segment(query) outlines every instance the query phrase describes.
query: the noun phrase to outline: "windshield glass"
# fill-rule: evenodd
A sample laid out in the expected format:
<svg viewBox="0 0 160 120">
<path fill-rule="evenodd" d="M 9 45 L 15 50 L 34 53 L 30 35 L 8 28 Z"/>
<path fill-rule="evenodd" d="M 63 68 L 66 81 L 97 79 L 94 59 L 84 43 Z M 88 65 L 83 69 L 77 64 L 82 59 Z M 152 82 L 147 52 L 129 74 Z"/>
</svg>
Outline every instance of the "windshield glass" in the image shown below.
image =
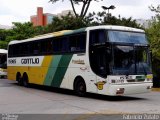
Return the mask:
<svg viewBox="0 0 160 120">
<path fill-rule="evenodd" d="M 112 42 L 123 42 L 128 43 L 143 44 L 148 44 L 148 42 L 146 38 L 146 35 L 143 33 L 132 32 L 122 31 L 108 31 L 109 41 Z"/>
<path fill-rule="evenodd" d="M 7 64 L 6 62 L 7 58 L 7 55 L 5 54 L 0 54 L 0 68 L 6 68 Z"/>
<path fill-rule="evenodd" d="M 150 60 L 149 62 L 150 58 L 148 50 L 148 48 L 144 47 L 125 46 L 121 45 L 115 45 L 113 48 L 113 74 L 124 74 L 128 75 L 135 74 L 149 74 L 151 73 Z"/>
<path fill-rule="evenodd" d="M 135 62 L 136 66 L 135 67 L 137 73 L 140 74 L 150 74 L 151 73 L 150 64 L 150 59 L 149 50 L 146 48 L 140 47 L 136 47 L 135 52 Z"/>
</svg>

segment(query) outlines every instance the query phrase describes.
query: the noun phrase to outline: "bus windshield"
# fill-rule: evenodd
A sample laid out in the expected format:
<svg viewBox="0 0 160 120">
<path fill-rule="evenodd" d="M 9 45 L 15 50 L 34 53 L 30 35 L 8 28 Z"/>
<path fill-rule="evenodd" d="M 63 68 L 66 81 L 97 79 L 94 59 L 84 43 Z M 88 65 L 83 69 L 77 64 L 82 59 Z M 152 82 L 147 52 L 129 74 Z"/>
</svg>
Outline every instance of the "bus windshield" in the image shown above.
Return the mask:
<svg viewBox="0 0 160 120">
<path fill-rule="evenodd" d="M 2 68 L 6 69 L 7 67 L 7 62 L 6 64 L 7 59 L 7 55 L 5 54 L 0 54 L 0 68 Z"/>
<path fill-rule="evenodd" d="M 150 59 L 149 51 L 148 47 L 132 46 L 115 45 L 113 48 L 113 74 L 127 74 L 125 75 L 134 74 L 151 74 L 151 70 Z"/>
<path fill-rule="evenodd" d="M 146 35 L 143 33 L 132 32 L 122 31 L 108 31 L 109 41 L 112 42 L 122 42 L 127 43 L 142 44 L 148 44 L 148 42 L 146 38 Z"/>
</svg>

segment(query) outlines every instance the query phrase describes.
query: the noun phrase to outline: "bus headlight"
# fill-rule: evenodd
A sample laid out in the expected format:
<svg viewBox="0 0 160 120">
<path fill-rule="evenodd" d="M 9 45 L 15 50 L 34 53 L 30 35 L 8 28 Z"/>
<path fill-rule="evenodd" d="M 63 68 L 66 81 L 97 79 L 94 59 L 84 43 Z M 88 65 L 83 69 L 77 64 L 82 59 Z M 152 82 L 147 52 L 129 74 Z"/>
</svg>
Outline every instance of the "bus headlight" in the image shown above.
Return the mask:
<svg viewBox="0 0 160 120">
<path fill-rule="evenodd" d="M 124 83 L 124 80 L 119 80 L 121 79 L 117 80 L 111 80 L 111 83 Z"/>
</svg>

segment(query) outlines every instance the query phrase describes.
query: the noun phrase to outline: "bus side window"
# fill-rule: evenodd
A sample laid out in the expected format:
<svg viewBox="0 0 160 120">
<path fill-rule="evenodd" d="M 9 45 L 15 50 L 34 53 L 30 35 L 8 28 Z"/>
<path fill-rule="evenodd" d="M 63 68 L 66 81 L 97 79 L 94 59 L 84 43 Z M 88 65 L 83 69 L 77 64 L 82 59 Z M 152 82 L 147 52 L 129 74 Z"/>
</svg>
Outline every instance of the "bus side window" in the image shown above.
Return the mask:
<svg viewBox="0 0 160 120">
<path fill-rule="evenodd" d="M 52 53 L 53 50 L 52 43 L 51 39 L 48 39 L 46 42 L 47 46 L 46 44 L 47 55 L 48 54 Z"/>
<path fill-rule="evenodd" d="M 84 52 L 86 48 L 86 34 L 84 33 L 79 33 L 81 34 L 76 34 L 70 37 L 70 42 L 69 45 L 70 43 L 70 48 L 71 52 Z"/>
<path fill-rule="evenodd" d="M 69 41 L 68 37 L 63 37 L 61 38 L 62 46 L 62 52 L 66 53 L 69 52 Z"/>
<path fill-rule="evenodd" d="M 86 49 L 86 33 L 82 33 L 84 34 L 80 34 L 79 37 L 79 41 L 80 49 L 81 51 L 85 51 Z"/>
<path fill-rule="evenodd" d="M 21 49 L 20 50 L 20 45 L 16 44 L 18 45 L 14 45 L 13 48 L 13 53 L 14 57 L 17 56 L 19 56 Z"/>
<path fill-rule="evenodd" d="M 91 39 L 90 44 L 94 45 L 95 44 L 102 44 L 106 42 L 105 31 L 106 30 L 94 30 L 90 31 L 90 41 Z"/>
<path fill-rule="evenodd" d="M 21 48 L 21 56 L 27 56 L 29 51 L 29 47 L 28 44 L 24 43 L 22 43 Z"/>
<path fill-rule="evenodd" d="M 61 38 L 55 38 L 53 41 L 53 52 L 56 53 L 60 52 L 62 47 L 61 48 L 62 45 L 60 39 Z"/>
<path fill-rule="evenodd" d="M 8 53 L 9 51 L 8 57 L 13 57 L 13 45 L 9 45 L 9 50 Z"/>
<path fill-rule="evenodd" d="M 34 43 L 30 44 L 31 48 L 30 46 L 30 53 L 35 55 L 39 55 L 40 53 L 40 43 L 38 42 L 32 42 Z"/>
<path fill-rule="evenodd" d="M 69 42 L 70 46 L 70 51 L 72 52 L 76 52 L 78 50 L 77 45 L 77 36 L 75 35 L 71 36 L 70 37 L 70 44 Z"/>
</svg>

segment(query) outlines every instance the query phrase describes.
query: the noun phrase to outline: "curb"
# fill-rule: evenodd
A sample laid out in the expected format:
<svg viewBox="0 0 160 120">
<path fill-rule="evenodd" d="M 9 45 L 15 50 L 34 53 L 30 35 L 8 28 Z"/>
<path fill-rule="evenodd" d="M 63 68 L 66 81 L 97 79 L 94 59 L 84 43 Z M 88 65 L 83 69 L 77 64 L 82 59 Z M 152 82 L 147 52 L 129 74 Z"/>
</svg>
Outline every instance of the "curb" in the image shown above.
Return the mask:
<svg viewBox="0 0 160 120">
<path fill-rule="evenodd" d="M 152 91 L 160 92 L 160 88 L 152 88 Z"/>
</svg>

